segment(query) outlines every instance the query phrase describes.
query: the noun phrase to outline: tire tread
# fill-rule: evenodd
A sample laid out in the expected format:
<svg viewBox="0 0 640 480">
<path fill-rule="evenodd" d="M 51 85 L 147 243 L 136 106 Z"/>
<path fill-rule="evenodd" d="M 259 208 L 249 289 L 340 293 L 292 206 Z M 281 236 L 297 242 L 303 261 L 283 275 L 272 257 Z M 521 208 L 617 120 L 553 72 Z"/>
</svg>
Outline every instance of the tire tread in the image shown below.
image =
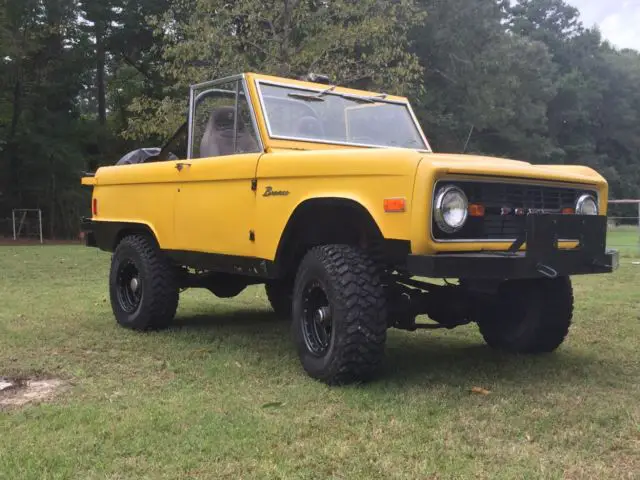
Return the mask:
<svg viewBox="0 0 640 480">
<path fill-rule="evenodd" d="M 519 282 L 518 287 L 526 290 L 521 293 L 507 291 L 504 296 L 507 308 L 499 308 L 505 305 L 498 303 L 484 312 L 477 321 L 482 335 L 490 347 L 513 353 L 535 354 L 553 352 L 563 343 L 569 332 L 572 321 L 574 305 L 574 297 L 570 277 L 561 277 L 556 279 L 535 280 Z M 514 339 L 507 339 L 504 330 L 504 322 L 516 320 L 508 318 L 499 318 L 504 311 L 512 311 L 512 306 L 522 301 L 522 293 L 527 294 L 526 289 L 535 288 L 540 289 L 541 308 L 535 324 L 531 325 L 528 331 L 529 335 L 521 335 Z"/>
<path fill-rule="evenodd" d="M 162 253 L 151 238 L 145 235 L 134 234 L 124 237 L 119 244 L 114 253 L 112 267 L 125 249 L 132 249 L 138 254 L 148 277 L 145 281 L 149 283 L 145 293 L 149 293 L 151 298 L 144 301 L 140 311 L 133 322 L 127 322 L 125 316 L 118 314 L 114 305 L 114 312 L 119 323 L 124 327 L 136 330 L 150 330 L 167 328 L 173 320 L 177 310 L 179 299 L 179 292 L 175 268 Z"/>
<path fill-rule="evenodd" d="M 339 385 L 368 380 L 378 369 L 384 357 L 387 327 L 386 298 L 381 280 L 379 265 L 363 251 L 348 245 L 326 245 L 311 249 L 301 264 L 300 271 L 305 270 L 307 262 L 319 262 L 326 271 L 331 282 L 337 306 L 342 311 L 334 312 L 334 322 L 337 313 L 344 325 L 333 327 L 340 329 L 334 341 L 338 344 L 330 363 L 320 375 L 307 369 L 308 373 L 331 385 Z"/>
</svg>

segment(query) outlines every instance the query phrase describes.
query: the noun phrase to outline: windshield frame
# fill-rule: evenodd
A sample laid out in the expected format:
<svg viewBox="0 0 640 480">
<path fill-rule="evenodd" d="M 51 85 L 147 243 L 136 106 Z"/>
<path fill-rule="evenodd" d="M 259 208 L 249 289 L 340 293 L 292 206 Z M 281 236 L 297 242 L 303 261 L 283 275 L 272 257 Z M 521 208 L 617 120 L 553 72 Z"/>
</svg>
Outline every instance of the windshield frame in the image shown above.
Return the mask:
<svg viewBox="0 0 640 480">
<path fill-rule="evenodd" d="M 431 147 L 422 129 L 408 100 L 397 100 L 386 97 L 376 98 L 377 93 L 363 94 L 358 94 L 351 91 L 342 91 L 341 87 L 336 87 L 331 91 L 327 91 L 327 86 L 320 88 L 310 86 L 257 78 L 255 81 L 258 98 L 267 134 L 270 139 L 291 141 L 329 145 L 340 145 L 352 147 L 387 149 L 398 148 L 423 151 L 428 152 L 432 152 Z M 268 112 L 263 95 L 262 85 L 266 85 L 278 87 L 282 87 L 297 91 L 313 94 L 323 94 L 323 96 L 336 96 L 346 98 L 352 98 L 356 99 L 361 98 L 367 101 L 372 100 L 376 103 L 384 103 L 398 105 L 402 106 L 406 108 L 415 127 L 425 147 L 413 149 L 406 147 L 376 145 L 353 142 L 344 142 L 336 140 L 316 139 L 311 138 L 297 137 L 293 135 L 275 135 L 270 124 Z"/>
</svg>

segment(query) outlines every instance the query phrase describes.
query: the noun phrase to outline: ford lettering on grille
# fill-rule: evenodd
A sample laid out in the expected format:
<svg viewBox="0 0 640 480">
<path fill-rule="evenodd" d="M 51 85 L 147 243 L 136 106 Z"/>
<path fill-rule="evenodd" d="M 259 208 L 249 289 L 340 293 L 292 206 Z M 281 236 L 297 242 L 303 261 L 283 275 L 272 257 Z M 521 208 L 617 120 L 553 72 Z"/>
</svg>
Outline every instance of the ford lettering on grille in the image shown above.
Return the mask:
<svg viewBox="0 0 640 480">
<path fill-rule="evenodd" d="M 507 216 L 514 215 L 518 216 L 529 215 L 536 215 L 558 213 L 550 209 L 530 208 L 520 208 L 502 207 L 500 210 L 500 216 Z"/>
<path fill-rule="evenodd" d="M 559 185 L 535 185 L 459 180 L 461 181 L 444 181 L 440 183 L 456 185 L 464 191 L 470 204 L 476 204 L 484 206 L 484 215 L 469 217 L 464 227 L 455 233 L 447 233 L 440 230 L 433 221 L 432 230 L 434 239 L 442 241 L 471 240 L 481 241 L 486 240 L 512 240 L 519 237 L 526 227 L 526 217 L 532 215 L 560 214 L 564 209 L 574 209 L 579 196 L 585 193 L 594 193 L 585 190 Z"/>
</svg>

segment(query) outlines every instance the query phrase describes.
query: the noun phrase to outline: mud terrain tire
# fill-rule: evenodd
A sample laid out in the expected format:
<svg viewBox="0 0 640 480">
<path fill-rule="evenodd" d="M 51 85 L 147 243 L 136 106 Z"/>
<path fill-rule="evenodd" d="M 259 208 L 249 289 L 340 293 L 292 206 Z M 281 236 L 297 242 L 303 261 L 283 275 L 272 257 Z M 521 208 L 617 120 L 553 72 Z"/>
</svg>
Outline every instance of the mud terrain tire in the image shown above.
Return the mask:
<svg viewBox="0 0 640 480">
<path fill-rule="evenodd" d="M 142 235 L 131 235 L 124 238 L 117 247 L 112 257 L 110 277 L 110 296 L 112 308 L 117 321 L 123 327 L 135 330 L 155 330 L 169 327 L 175 316 L 179 299 L 176 270 L 151 239 Z"/>
<path fill-rule="evenodd" d="M 339 385 L 368 380 L 374 375 L 383 360 L 387 327 L 386 298 L 380 276 L 380 269 L 373 259 L 360 249 L 345 245 L 327 245 L 311 249 L 301 262 L 295 282 L 293 298 L 293 317 L 292 328 L 300 359 L 305 371 L 312 377 L 330 385 Z"/>
</svg>

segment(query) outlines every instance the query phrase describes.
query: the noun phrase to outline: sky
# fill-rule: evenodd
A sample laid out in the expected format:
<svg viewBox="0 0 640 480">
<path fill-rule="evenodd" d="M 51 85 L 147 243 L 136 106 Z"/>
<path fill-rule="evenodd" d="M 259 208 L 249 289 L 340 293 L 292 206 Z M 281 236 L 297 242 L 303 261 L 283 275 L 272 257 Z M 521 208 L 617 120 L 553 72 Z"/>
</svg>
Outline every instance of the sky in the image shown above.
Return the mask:
<svg viewBox="0 0 640 480">
<path fill-rule="evenodd" d="M 570 0 L 566 1 L 580 10 L 583 23 L 589 27 L 597 25 L 605 39 L 609 40 L 613 45 L 619 48 L 631 48 L 640 50 L 640 0 Z"/>
</svg>

